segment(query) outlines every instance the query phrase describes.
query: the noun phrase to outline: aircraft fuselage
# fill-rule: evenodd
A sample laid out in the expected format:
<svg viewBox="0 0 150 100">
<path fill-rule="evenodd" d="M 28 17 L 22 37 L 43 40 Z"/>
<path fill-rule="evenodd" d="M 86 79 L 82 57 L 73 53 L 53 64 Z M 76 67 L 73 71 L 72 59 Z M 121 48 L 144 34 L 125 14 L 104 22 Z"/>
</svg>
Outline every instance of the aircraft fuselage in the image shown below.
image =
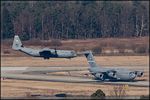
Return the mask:
<svg viewBox="0 0 150 100">
<path fill-rule="evenodd" d="M 23 47 L 18 50 L 20 51 L 27 54 L 31 56 L 38 57 L 43 57 L 44 59 L 55 58 L 71 58 L 76 57 L 76 53 L 73 51 L 66 50 L 62 50 L 48 49 L 41 49 L 37 50 L 29 48 Z"/>
</svg>

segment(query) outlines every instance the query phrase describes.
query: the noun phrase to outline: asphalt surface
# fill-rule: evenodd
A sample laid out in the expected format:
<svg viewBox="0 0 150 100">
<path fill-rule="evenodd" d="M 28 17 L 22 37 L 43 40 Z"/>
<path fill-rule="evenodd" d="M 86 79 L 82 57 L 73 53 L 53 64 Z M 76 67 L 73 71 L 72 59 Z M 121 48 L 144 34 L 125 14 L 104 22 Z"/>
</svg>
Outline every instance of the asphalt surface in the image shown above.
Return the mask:
<svg viewBox="0 0 150 100">
<path fill-rule="evenodd" d="M 1 78 L 17 79 L 26 80 L 30 80 L 43 81 L 60 82 L 76 83 L 80 83 L 95 84 L 99 85 L 100 84 L 113 84 L 111 85 L 120 84 L 125 84 L 133 86 L 136 86 L 149 87 L 149 81 L 141 81 L 125 82 L 103 82 L 98 80 L 94 80 L 93 78 L 78 77 L 70 76 L 65 76 L 59 75 L 61 76 L 55 75 L 46 74 L 46 73 L 55 72 L 61 72 L 65 71 L 63 72 L 70 71 L 80 71 L 87 70 L 87 67 L 1 67 Z"/>
</svg>

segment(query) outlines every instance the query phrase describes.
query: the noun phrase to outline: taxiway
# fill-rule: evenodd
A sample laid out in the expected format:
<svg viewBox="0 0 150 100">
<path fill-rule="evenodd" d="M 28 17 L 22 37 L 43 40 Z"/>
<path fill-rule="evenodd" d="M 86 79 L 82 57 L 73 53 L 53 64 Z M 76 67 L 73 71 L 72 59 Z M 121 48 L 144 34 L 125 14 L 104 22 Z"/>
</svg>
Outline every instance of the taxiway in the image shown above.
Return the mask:
<svg viewBox="0 0 150 100">
<path fill-rule="evenodd" d="M 60 82 L 77 83 L 95 84 L 99 85 L 100 84 L 110 84 L 108 85 L 113 84 L 111 85 L 118 84 L 125 84 L 133 86 L 136 86 L 149 87 L 149 81 L 142 80 L 130 82 L 103 82 L 98 80 L 94 80 L 94 79 L 90 77 L 86 78 L 88 77 L 67 76 L 59 75 L 55 75 L 47 74 L 48 73 L 63 72 L 80 71 L 85 71 L 89 68 L 85 67 L 1 67 L 1 78 L 17 79 L 26 80 L 30 80 L 43 81 Z M 132 69 L 131 66 L 130 68 Z"/>
</svg>

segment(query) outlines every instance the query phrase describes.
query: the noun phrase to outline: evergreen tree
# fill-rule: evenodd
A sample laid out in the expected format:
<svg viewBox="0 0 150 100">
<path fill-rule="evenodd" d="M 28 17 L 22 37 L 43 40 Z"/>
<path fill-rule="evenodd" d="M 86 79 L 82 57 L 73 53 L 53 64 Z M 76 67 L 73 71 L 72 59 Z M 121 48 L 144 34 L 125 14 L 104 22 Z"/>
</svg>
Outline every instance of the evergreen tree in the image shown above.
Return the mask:
<svg viewBox="0 0 150 100">
<path fill-rule="evenodd" d="M 1 34 L 2 38 L 11 38 L 14 34 L 18 34 L 27 37 L 26 39 L 38 38 L 43 40 L 54 39 L 52 38 L 61 39 L 80 39 L 108 37 L 122 37 L 149 36 L 149 17 L 148 10 L 149 6 L 145 0 L 145 2 L 141 1 L 121 2 L 117 1 L 61 1 L 23 1 L 25 2 L 20 1 L 16 2 L 11 1 L 9 2 L 5 2 L 1 3 L 1 10 L 2 14 L 1 25 Z"/>
<path fill-rule="evenodd" d="M 2 19 L 1 20 L 2 24 L 1 28 L 2 26 L 2 38 L 4 39 L 8 38 L 12 38 L 14 35 L 14 30 L 12 20 L 10 16 L 10 14 L 7 8 L 4 6 L 2 10 Z"/>
</svg>

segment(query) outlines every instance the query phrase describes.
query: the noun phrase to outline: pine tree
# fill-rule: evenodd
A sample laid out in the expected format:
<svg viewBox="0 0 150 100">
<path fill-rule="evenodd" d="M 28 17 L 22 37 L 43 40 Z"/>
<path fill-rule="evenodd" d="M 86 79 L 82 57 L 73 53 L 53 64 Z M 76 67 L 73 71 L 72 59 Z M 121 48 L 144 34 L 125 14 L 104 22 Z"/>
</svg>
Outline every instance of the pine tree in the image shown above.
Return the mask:
<svg viewBox="0 0 150 100">
<path fill-rule="evenodd" d="M 2 27 L 1 25 L 2 29 L 2 38 L 4 39 L 8 38 L 12 38 L 14 35 L 14 30 L 12 20 L 10 16 L 10 14 L 7 8 L 4 6 L 2 10 L 2 22 L 1 20 L 2 24 Z"/>
</svg>

